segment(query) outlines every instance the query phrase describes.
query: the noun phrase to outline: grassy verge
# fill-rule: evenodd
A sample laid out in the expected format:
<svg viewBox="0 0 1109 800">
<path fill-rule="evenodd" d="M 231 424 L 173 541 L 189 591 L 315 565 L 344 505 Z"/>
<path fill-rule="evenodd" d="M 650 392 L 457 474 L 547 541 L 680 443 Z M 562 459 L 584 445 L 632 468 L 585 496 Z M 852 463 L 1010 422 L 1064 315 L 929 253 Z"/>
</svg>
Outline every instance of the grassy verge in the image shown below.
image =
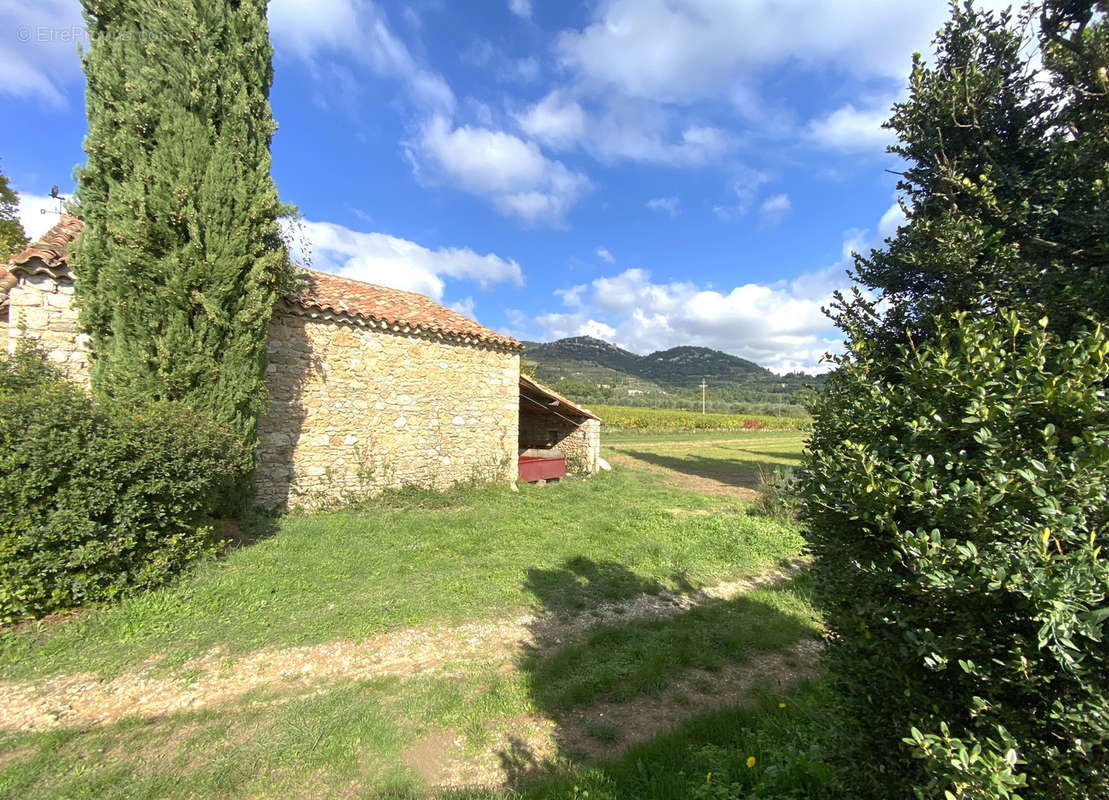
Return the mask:
<svg viewBox="0 0 1109 800">
<path fill-rule="evenodd" d="M 819 621 L 807 599 L 806 582 L 802 580 L 752 591 L 723 602 L 710 604 L 671 618 L 640 620 L 621 625 L 604 626 L 568 643 L 553 655 L 531 654 L 523 658 L 523 669 L 529 675 L 530 693 L 540 708 L 556 712 L 598 701 L 624 702 L 640 695 L 664 691 L 683 670 L 695 669 L 715 672 L 729 665 L 740 665 L 751 654 L 784 647 L 819 631 Z"/>
<path fill-rule="evenodd" d="M 431 789 L 404 757 L 430 731 L 450 729 L 462 756 L 479 753 L 496 739 L 494 720 L 506 718 L 517 702 L 516 687 L 495 676 L 480 676 L 486 683 L 449 684 L 439 679 L 404 683 L 393 679 L 351 684 L 319 695 L 270 706 L 259 696 L 254 707 L 180 714 L 154 720 L 133 719 L 100 729 L 0 737 L 0 797 L 69 798 L 306 797 L 362 796 L 404 798 L 426 797 Z M 549 774 L 526 778 L 511 789 L 446 792 L 450 797 L 533 800 L 589 797 L 593 800 L 654 799 L 832 800 L 841 796 L 833 754 L 835 741 L 851 735 L 852 725 L 836 709 L 834 696 L 824 683 L 813 680 L 783 690 L 764 684 L 754 704 L 702 715 L 661 736 L 632 748 L 615 760 L 592 765 L 551 764 Z"/>
<path fill-rule="evenodd" d="M 799 432 L 698 431 L 693 433 L 667 432 L 627 432 L 605 435 L 605 455 L 615 466 L 644 470 L 643 480 L 653 480 L 662 485 L 673 485 L 708 494 L 732 494 L 738 497 L 752 497 L 776 467 L 793 467 L 798 465 L 806 434 Z"/>
<path fill-rule="evenodd" d="M 317 680 L 290 673 L 214 706 L 41 733 L 0 732 L 0 797 L 34 798 L 427 796 L 572 798 L 675 797 L 834 798 L 834 774 L 818 745 L 839 730 L 820 683 L 789 688 L 789 680 L 812 672 L 812 663 L 794 661 L 821 628 L 803 575 L 728 598 L 650 618 L 624 602 L 641 593 L 679 592 L 755 574 L 799 552 L 801 541 L 795 529 L 750 515 L 740 500 L 676 490 L 631 466 L 594 478 L 520 490 L 460 489 L 443 494 L 410 491 L 383 497 L 361 510 L 284 517 L 264 539 L 201 566 L 170 587 L 64 620 L 0 634 L 0 677 L 24 680 L 80 671 L 113 675 L 141 665 L 184 685 L 196 679 L 177 667 L 190 657 L 220 646 L 232 668 L 240 652 L 341 639 L 358 640 L 397 628 L 503 619 L 524 608 L 533 614 L 528 643 L 452 661 L 450 652 L 429 671 L 355 681 L 348 672 Z M 708 440 L 640 442 L 633 447 L 691 465 L 708 451 L 742 473 L 749 457 L 767 464 L 795 460 L 801 435 L 741 433 L 744 456 Z M 614 759 L 589 764 L 706 709 L 750 700 L 748 681 L 765 684 L 760 704 L 703 715 Z M 583 623 L 601 602 L 616 605 L 592 628 Z M 512 787 L 496 791 L 463 788 L 503 780 Z"/>
<path fill-rule="evenodd" d="M 594 766 L 576 768 L 527 784 L 514 793 L 479 792 L 454 795 L 469 798 L 515 798 L 519 800 L 550 800 L 566 798 L 589 798 L 593 800 L 689 800 L 838 800 L 844 797 L 838 771 L 845 767 L 832 761 L 836 740 L 851 736 L 854 724 L 837 710 L 835 696 L 822 681 L 809 681 L 782 691 L 764 687 L 756 704 L 703 715 L 670 732 L 630 750 L 619 759 Z"/>
<path fill-rule="evenodd" d="M 339 682 L 307 693 L 294 683 L 257 690 L 224 707 L 145 719 L 129 718 L 106 726 L 28 734 L 0 733 L 0 796 L 28 798 L 262 796 L 329 797 L 333 796 L 422 797 L 437 786 L 427 768 L 481 782 L 488 774 L 467 764 L 498 764 L 527 754 L 514 791 L 525 797 L 579 797 L 570 783 L 629 797 L 654 784 L 660 766 L 686 771 L 686 778 L 660 773 L 666 784 L 677 798 L 697 780 L 688 776 L 703 769 L 725 775 L 737 759 L 731 737 L 716 741 L 717 730 L 700 722 L 678 747 L 649 746 L 647 760 L 657 751 L 668 755 L 643 778 L 620 767 L 627 759 L 605 767 L 575 768 L 560 747 L 571 748 L 572 731 L 561 720 L 602 700 L 626 702 L 665 693 L 684 668 L 699 666 L 710 671 L 742 663 L 747 655 L 770 652 L 816 632 L 815 616 L 801 582 L 760 589 L 739 603 L 728 602 L 651 623 L 604 626 L 543 657 L 525 653 L 518 670 L 510 673 L 492 663 L 454 674 Z M 618 742 L 626 733 L 619 726 L 594 719 L 585 725 L 586 735 L 600 742 Z M 773 727 L 752 734 L 761 760 L 776 750 Z M 777 723 L 788 716 L 779 710 L 758 724 Z M 514 796 L 510 792 L 477 792 L 477 796 Z M 429 742 L 436 751 L 423 756 L 431 765 L 419 761 Z M 561 746 L 542 750 L 543 740 Z M 743 758 L 755 746 L 742 744 Z M 647 722 L 656 707 L 646 707 Z"/>
<path fill-rule="evenodd" d="M 756 572 L 798 551 L 801 539 L 790 528 L 746 515 L 732 502 L 642 484 L 626 471 L 540 488 L 524 486 L 518 494 L 501 488 L 461 489 L 442 495 L 411 493 L 362 510 L 285 517 L 271 537 L 206 564 L 169 587 L 137 596 L 116 606 L 80 613 L 65 621 L 33 625 L 0 634 L 0 677 L 7 679 L 40 676 L 58 672 L 91 671 L 109 675 L 155 655 L 170 668 L 219 645 L 227 655 L 261 648 L 314 643 L 336 638 L 359 640 L 402 626 L 487 618 L 541 605 L 529 587 L 529 574 L 549 573 L 565 584 L 543 600 L 547 611 L 571 610 L 601 601 L 621 599 L 643 591 L 695 587 Z M 564 567 L 582 558 L 603 574 L 585 582 Z M 712 511 L 706 517 L 674 511 Z"/>
<path fill-rule="evenodd" d="M 257 693 L 231 708 L 180 713 L 154 719 L 133 718 L 86 731 L 70 729 L 34 734 L 0 735 L 0 796 L 27 798 L 258 797 L 332 797 L 360 786 L 365 793 L 419 788 L 420 778 L 403 762 L 404 749 L 429 729 L 457 728 L 470 750 L 482 743 L 485 722 L 514 710 L 522 701 L 512 685 L 500 676 L 479 674 L 465 681 L 430 678 L 405 681 L 392 678 L 347 683 L 303 698 Z"/>
</svg>

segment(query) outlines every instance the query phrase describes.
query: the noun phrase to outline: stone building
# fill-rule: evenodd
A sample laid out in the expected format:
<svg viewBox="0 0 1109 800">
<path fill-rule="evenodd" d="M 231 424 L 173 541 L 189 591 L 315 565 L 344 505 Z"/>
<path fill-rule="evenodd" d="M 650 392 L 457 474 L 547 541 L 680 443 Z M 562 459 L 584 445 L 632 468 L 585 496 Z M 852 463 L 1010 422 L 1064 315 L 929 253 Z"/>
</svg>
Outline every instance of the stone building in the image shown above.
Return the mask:
<svg viewBox="0 0 1109 800">
<path fill-rule="evenodd" d="M 534 447 L 555 447 L 566 455 L 568 465 L 589 473 L 595 470 L 599 451 L 599 419 L 520 373 L 520 344 L 422 296 L 360 282 L 323 272 L 301 270 L 296 294 L 282 302 L 270 323 L 266 379 L 270 410 L 260 418 L 255 480 L 258 503 L 269 508 L 316 505 L 323 500 L 362 496 L 383 488 L 411 484 L 439 488 L 461 481 L 514 481 L 519 451 Z M 66 215 L 39 241 L 12 259 L 0 277 L 0 324 L 6 324 L 8 351 L 13 351 L 21 335 L 34 340 L 71 380 L 88 386 L 88 338 L 78 332 L 72 277 L 66 258 L 67 245 L 81 233 L 81 220 Z"/>
<path fill-rule="evenodd" d="M 600 448 L 600 419 L 587 410 L 580 407 L 521 373 L 519 380 L 519 452 L 540 455 L 544 451 L 553 450 L 565 456 L 568 471 L 592 473 L 596 471 Z"/>
<path fill-rule="evenodd" d="M 414 484 L 438 488 L 463 480 L 512 480 L 518 439 L 520 345 L 420 295 L 369 285 L 321 272 L 305 271 L 299 296 L 285 303 L 271 321 L 266 382 L 270 398 L 270 412 L 260 419 L 256 485 L 259 502 L 274 507 L 297 501 L 295 496 L 358 494 L 383 486 Z"/>
<path fill-rule="evenodd" d="M 72 381 L 88 386 L 87 336 L 77 333 L 77 311 L 73 305 L 73 280 L 66 261 L 67 246 L 81 231 L 81 221 L 71 216 L 64 216 L 40 240 L 12 258 L 0 279 L 0 322 L 5 326 L 9 353 L 13 351 L 21 334 L 36 342 Z"/>
</svg>

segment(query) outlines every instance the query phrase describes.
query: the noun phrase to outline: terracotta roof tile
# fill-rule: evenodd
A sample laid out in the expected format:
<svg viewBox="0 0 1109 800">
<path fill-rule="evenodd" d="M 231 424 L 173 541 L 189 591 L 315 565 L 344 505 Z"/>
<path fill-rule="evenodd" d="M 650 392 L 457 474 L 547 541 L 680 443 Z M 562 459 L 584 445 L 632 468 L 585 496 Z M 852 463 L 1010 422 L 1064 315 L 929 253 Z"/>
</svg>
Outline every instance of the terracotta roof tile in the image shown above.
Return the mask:
<svg viewBox="0 0 1109 800">
<path fill-rule="evenodd" d="M 304 308 L 336 313 L 364 320 L 372 320 L 395 326 L 413 328 L 432 333 L 439 333 L 477 340 L 484 343 L 522 350 L 522 345 L 512 338 L 499 334 L 462 315 L 434 302 L 424 295 L 388 288 L 314 270 L 303 270 L 304 283 L 293 301 Z"/>
<path fill-rule="evenodd" d="M 309 313 L 316 312 L 338 314 L 364 321 L 374 321 L 393 327 L 406 328 L 514 349 L 523 349 L 514 339 L 499 334 L 458 313 L 444 307 L 422 295 L 383 287 L 313 270 L 301 270 L 297 294 L 289 300 L 292 305 Z M 67 246 L 82 232 L 83 222 L 75 217 L 64 214 L 60 221 L 35 243 L 13 257 L 9 263 L 12 269 L 28 273 L 48 272 L 53 278 L 69 273 L 66 255 Z"/>
<path fill-rule="evenodd" d="M 58 277 L 69 272 L 66 256 L 68 245 L 78 236 L 83 228 L 83 222 L 75 217 L 63 214 L 58 222 L 38 240 L 10 259 L 9 264 L 30 274 L 46 272 L 53 277 Z"/>
</svg>

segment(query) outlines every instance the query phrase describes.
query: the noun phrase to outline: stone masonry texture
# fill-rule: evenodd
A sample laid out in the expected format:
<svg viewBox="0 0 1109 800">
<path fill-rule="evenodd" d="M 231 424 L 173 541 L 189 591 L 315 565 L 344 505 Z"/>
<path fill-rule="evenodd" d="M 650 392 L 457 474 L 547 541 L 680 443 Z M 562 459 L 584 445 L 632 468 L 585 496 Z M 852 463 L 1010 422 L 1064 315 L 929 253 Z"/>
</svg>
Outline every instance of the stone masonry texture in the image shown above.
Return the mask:
<svg viewBox="0 0 1109 800">
<path fill-rule="evenodd" d="M 509 348 L 461 343 L 432 335 L 398 332 L 336 315 L 305 316 L 288 309 L 277 313 L 270 326 L 266 382 L 271 404 L 260 420 L 255 483 L 258 503 L 266 508 L 307 507 L 356 498 L 410 483 L 440 489 L 460 481 L 510 481 L 515 477 L 518 430 L 519 353 Z M 88 387 L 88 338 L 78 333 L 72 280 L 39 274 L 22 276 L 9 293 L 8 351 L 12 353 L 21 335 L 37 343 L 71 380 Z"/>
<path fill-rule="evenodd" d="M 12 354 L 20 337 L 24 336 L 42 348 L 49 361 L 59 366 L 67 378 L 84 387 L 88 387 L 88 337 L 77 332 L 78 313 L 73 303 L 74 288 L 72 279 L 52 277 L 43 273 L 21 276 L 9 292 L 9 317 L 7 329 L 7 351 Z"/>
<path fill-rule="evenodd" d="M 600 422 L 589 418 L 569 419 L 541 408 L 521 407 L 518 350 L 492 342 L 462 341 L 446 335 L 288 305 L 279 310 L 270 323 L 266 380 L 270 408 L 260 419 L 255 477 L 256 501 L 266 508 L 312 507 L 357 499 L 406 484 L 440 489 L 464 481 L 509 482 L 516 478 L 518 447 L 554 447 L 566 455 L 568 469 L 595 472 L 600 443 Z M 21 336 L 34 341 L 70 380 L 88 388 L 88 337 L 78 333 L 72 277 L 40 273 L 20 275 L 8 294 L 7 350 L 13 352 Z"/>
<path fill-rule="evenodd" d="M 519 403 L 518 396 L 519 356 L 515 350 L 485 345 L 462 344 L 430 335 L 397 332 L 378 326 L 356 324 L 340 316 L 314 318 L 296 313 L 278 313 L 270 325 L 266 381 L 271 408 L 260 420 L 256 483 L 257 501 L 265 507 L 316 506 L 326 501 L 356 498 L 387 488 L 412 484 L 439 489 L 461 481 L 510 481 L 515 477 Z"/>
</svg>

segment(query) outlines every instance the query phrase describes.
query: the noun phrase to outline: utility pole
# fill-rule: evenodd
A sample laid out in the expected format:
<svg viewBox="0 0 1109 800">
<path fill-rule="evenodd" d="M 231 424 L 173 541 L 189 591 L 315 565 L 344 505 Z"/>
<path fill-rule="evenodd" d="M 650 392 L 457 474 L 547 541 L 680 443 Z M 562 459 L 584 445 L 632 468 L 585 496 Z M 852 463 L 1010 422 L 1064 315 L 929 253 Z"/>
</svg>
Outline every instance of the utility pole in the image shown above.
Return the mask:
<svg viewBox="0 0 1109 800">
<path fill-rule="evenodd" d="M 702 414 L 704 415 L 706 412 L 706 403 L 705 399 L 706 397 L 705 393 L 707 386 L 705 379 L 703 377 L 701 387 L 702 391 Z"/>
</svg>

